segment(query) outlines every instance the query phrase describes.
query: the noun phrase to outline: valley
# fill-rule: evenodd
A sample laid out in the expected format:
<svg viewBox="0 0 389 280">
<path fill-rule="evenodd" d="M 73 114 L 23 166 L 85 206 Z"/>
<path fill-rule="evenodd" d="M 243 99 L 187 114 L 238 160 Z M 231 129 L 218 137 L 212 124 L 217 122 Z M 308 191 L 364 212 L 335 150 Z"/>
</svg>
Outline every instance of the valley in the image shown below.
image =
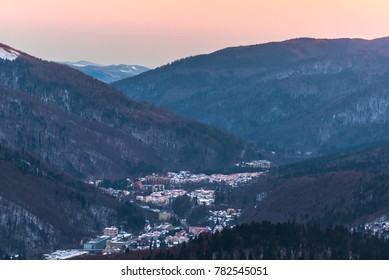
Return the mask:
<svg viewBox="0 0 389 280">
<path fill-rule="evenodd" d="M 345 238 L 357 238 L 361 234 L 368 238 L 381 237 L 383 247 L 389 232 L 389 216 L 387 200 L 389 180 L 385 157 L 388 145 L 380 145 L 370 148 L 307 160 L 287 166 L 275 167 L 265 172 L 257 172 L 249 173 L 252 179 L 237 185 L 221 178 L 240 178 L 240 174 L 220 175 L 191 174 L 183 171 L 178 173 L 152 174 L 134 181 L 129 186 L 130 180 L 106 183 L 100 182 L 101 186 L 110 187 L 110 194 L 120 199 L 128 199 L 133 203 L 138 205 L 146 212 L 147 222 L 144 231 L 131 240 L 132 247 L 124 254 L 124 250 L 117 249 L 113 256 L 111 251 L 103 251 L 105 256 L 91 255 L 83 258 L 101 259 L 153 258 L 160 254 L 173 254 L 168 258 L 181 258 L 180 251 L 184 243 L 188 242 L 197 248 L 194 244 L 199 237 L 193 234 L 195 229 L 199 233 L 203 232 L 211 239 L 220 232 L 232 230 L 238 225 L 272 223 L 268 226 L 290 224 L 320 226 L 324 234 L 335 228 L 342 229 Z M 310 253 L 298 253 L 304 259 L 319 252 L 315 251 Z M 282 253 L 277 258 L 300 258 L 292 255 L 282 257 Z M 258 258 L 264 258 L 262 246 Z M 317 258 L 341 258 L 335 255 L 324 257 Z M 362 257 L 357 252 L 358 258 L 371 258 L 373 255 Z M 250 249 L 243 254 L 249 259 Z M 217 259 L 216 254 L 205 258 Z M 190 258 L 196 258 L 193 254 L 189 254 Z M 328 246 L 323 243 L 316 246 Z M 315 240 L 315 233 L 310 238 Z M 236 250 L 238 255 L 243 251 Z M 374 258 L 382 258 L 375 254 Z"/>
<path fill-rule="evenodd" d="M 96 75 L 83 70 L 101 66 L 82 61 L 73 65 L 82 68 L 77 70 L 65 65 L 40 59 L 0 43 L 0 225 L 0 259 L 66 259 L 70 258 L 97 259 L 159 259 L 356 259 L 387 258 L 385 251 L 389 234 L 389 152 L 387 80 L 389 72 L 389 39 L 385 38 L 372 40 L 350 39 L 320 39 L 300 38 L 287 41 L 224 49 L 210 54 L 185 58 L 152 70 L 144 69 L 135 76 L 108 84 L 109 80 L 99 81 Z M 366 244 L 375 249 L 371 255 Z M 338 245 L 344 241 L 348 246 Z M 294 239 L 285 236 L 290 233 Z"/>
</svg>

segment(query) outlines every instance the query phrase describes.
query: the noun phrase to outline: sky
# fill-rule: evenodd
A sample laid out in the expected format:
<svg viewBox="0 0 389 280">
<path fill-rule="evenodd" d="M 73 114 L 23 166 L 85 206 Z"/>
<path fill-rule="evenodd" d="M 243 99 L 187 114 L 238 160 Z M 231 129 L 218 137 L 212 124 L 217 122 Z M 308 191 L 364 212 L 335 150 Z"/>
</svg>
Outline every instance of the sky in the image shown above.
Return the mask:
<svg viewBox="0 0 389 280">
<path fill-rule="evenodd" d="M 301 37 L 328 38 L 361 38 L 370 39 L 389 36 L 389 0 L 228 0 L 49 0 L 0 0 L 0 42 L 43 59 L 55 61 L 73 61 L 86 60 L 105 65 L 118 64 L 137 64 L 153 68 L 187 56 L 212 52 L 226 47 L 255 44 Z"/>
</svg>

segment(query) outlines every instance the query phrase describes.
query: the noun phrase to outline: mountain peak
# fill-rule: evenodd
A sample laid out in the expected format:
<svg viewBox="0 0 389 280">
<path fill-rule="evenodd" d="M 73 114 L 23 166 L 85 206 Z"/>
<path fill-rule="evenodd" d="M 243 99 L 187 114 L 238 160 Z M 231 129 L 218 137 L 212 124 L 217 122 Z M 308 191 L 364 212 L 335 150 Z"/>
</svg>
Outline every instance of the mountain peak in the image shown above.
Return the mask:
<svg viewBox="0 0 389 280">
<path fill-rule="evenodd" d="M 88 61 L 82 60 L 75 62 L 60 62 L 61 64 L 65 64 L 69 66 L 75 67 L 79 67 L 94 66 L 101 67 L 102 65 Z"/>
<path fill-rule="evenodd" d="M 118 64 L 120 65 L 106 65 L 108 66 L 101 65 L 87 61 L 80 61 L 76 62 L 60 62 L 63 64 L 80 71 L 94 78 L 107 83 L 111 83 L 119 80 L 137 75 L 149 70 L 147 67 L 136 65 Z"/>
</svg>

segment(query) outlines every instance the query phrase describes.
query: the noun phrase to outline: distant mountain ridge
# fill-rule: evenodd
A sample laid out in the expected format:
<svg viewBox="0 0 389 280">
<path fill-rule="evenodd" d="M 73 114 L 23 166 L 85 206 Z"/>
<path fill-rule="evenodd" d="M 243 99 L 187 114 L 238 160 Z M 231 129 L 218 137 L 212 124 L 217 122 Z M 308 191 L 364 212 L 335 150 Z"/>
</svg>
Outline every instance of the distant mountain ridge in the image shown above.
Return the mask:
<svg viewBox="0 0 389 280">
<path fill-rule="evenodd" d="M 323 39 L 302 38 L 250 46 L 228 48 L 206 55 L 201 55 L 185 58 L 134 77 L 115 82 L 113 85 L 134 99 L 147 101 L 170 109 L 186 117 L 219 127 L 247 140 L 252 140 L 264 145 L 272 145 L 312 155 L 389 139 L 389 55 L 389 37 L 372 40 L 354 39 Z"/>
<path fill-rule="evenodd" d="M 120 178 L 143 172 L 184 169 L 190 170 L 220 168 L 231 166 L 245 155 L 249 156 L 250 152 L 245 143 L 214 128 L 195 122 L 186 120 L 162 109 L 146 104 L 133 101 L 111 87 L 67 66 L 38 59 L 14 49 L 20 55 L 14 60 L 0 59 L 0 144 L 36 154 L 48 163 L 80 178 Z M 0 44 L 0 48 L 13 49 Z"/>
<path fill-rule="evenodd" d="M 80 61 L 78 62 L 61 62 L 61 63 L 69 66 L 86 74 L 90 76 L 106 83 L 111 83 L 119 80 L 137 75 L 149 70 L 150 69 L 144 66 L 134 65 L 128 65 L 124 64 L 103 66 L 98 64 L 86 61 Z"/>
</svg>

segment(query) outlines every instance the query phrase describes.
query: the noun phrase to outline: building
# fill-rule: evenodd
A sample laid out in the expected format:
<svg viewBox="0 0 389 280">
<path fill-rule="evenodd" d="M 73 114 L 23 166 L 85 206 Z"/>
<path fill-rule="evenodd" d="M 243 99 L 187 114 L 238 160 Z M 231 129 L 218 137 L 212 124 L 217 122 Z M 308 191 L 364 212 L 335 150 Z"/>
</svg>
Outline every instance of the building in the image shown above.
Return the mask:
<svg viewBox="0 0 389 280">
<path fill-rule="evenodd" d="M 226 212 L 228 215 L 232 215 L 236 213 L 236 210 L 232 208 L 228 208 L 226 211 Z"/>
<path fill-rule="evenodd" d="M 54 252 L 51 254 L 45 254 L 44 256 L 46 260 L 64 260 L 76 257 L 82 256 L 87 254 L 89 253 L 84 251 L 78 250 L 57 250 L 59 251 Z"/>
<path fill-rule="evenodd" d="M 194 190 L 196 191 L 192 194 L 192 197 L 196 197 L 198 206 L 199 205 L 203 205 L 210 206 L 213 204 L 214 204 L 215 199 L 214 190 L 207 190 L 202 189 L 198 190 Z"/>
<path fill-rule="evenodd" d="M 106 245 L 105 252 L 108 254 L 114 253 L 121 252 L 125 251 L 130 245 L 131 241 L 116 241 L 108 240 Z"/>
<path fill-rule="evenodd" d="M 204 232 L 208 232 L 209 230 L 209 228 L 207 227 L 189 227 L 189 233 L 194 234 L 192 235 L 197 236 Z"/>
<path fill-rule="evenodd" d="M 104 235 L 112 237 L 116 237 L 118 234 L 118 228 L 113 226 L 109 227 L 108 227 L 104 229 Z"/>
<path fill-rule="evenodd" d="M 156 227 L 155 226 L 155 230 L 162 232 L 163 231 L 170 231 L 174 230 L 174 228 L 172 224 L 168 223 L 165 223 L 161 224 Z"/>
<path fill-rule="evenodd" d="M 143 188 L 144 190 L 148 190 L 152 192 L 161 192 L 165 190 L 165 185 L 159 184 L 143 184 Z"/>
<path fill-rule="evenodd" d="M 144 184 L 149 185 L 169 185 L 170 183 L 170 178 L 166 177 L 164 177 L 156 175 L 149 175 L 144 178 Z"/>
<path fill-rule="evenodd" d="M 247 162 L 242 162 L 241 164 L 237 164 L 237 166 L 245 167 L 258 168 L 262 168 L 267 169 L 271 168 L 272 164 L 270 161 L 266 160 L 253 160 L 255 161 Z"/>
<path fill-rule="evenodd" d="M 111 237 L 107 235 L 104 235 L 97 238 L 91 240 L 84 244 L 84 250 L 89 251 L 101 251 L 105 249 L 107 241 L 111 239 Z"/>
<path fill-rule="evenodd" d="M 141 189 L 139 190 L 143 189 L 143 185 L 141 181 L 137 181 L 132 184 L 132 186 L 136 189 Z"/>
<path fill-rule="evenodd" d="M 166 221 L 170 219 L 171 217 L 171 213 L 167 212 L 159 212 L 158 216 L 158 220 L 161 221 Z"/>
<path fill-rule="evenodd" d="M 146 196 L 136 196 L 136 200 L 138 200 L 145 203 L 149 203 L 162 206 L 166 205 L 171 204 L 173 198 L 187 194 L 186 193 L 186 191 L 179 189 L 173 189 L 175 190 L 160 191 L 152 192 L 150 195 Z M 158 187 L 163 188 L 164 186 L 162 185 L 160 186 L 150 186 L 153 187 Z"/>
<path fill-rule="evenodd" d="M 224 227 L 220 225 L 216 225 L 213 230 L 214 235 L 216 232 L 222 232 L 223 228 Z"/>
<path fill-rule="evenodd" d="M 210 206 L 214 204 L 215 199 L 213 198 L 199 198 L 198 196 L 197 200 L 197 204 L 200 205 Z"/>
</svg>

